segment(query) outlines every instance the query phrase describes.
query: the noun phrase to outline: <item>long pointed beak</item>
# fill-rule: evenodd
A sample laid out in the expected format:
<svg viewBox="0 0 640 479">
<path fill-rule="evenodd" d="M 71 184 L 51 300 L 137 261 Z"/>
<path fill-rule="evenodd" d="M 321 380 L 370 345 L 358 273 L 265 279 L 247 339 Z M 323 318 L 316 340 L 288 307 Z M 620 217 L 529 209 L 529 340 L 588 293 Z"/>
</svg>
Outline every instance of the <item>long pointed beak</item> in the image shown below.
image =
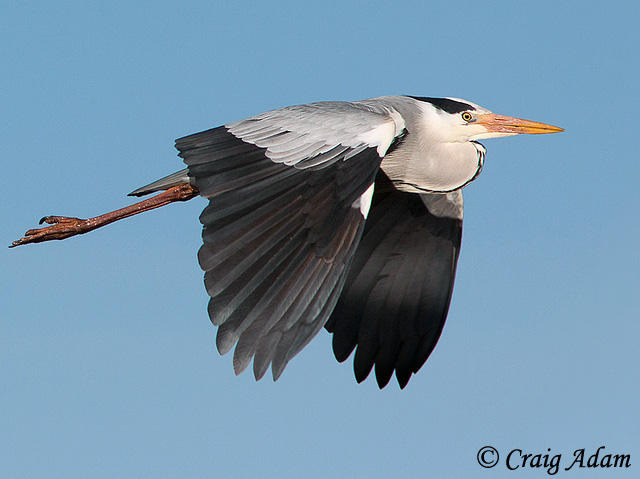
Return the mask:
<svg viewBox="0 0 640 479">
<path fill-rule="evenodd" d="M 528 120 L 488 113 L 478 117 L 477 123 L 483 125 L 489 132 L 507 134 L 541 134 L 563 132 L 563 128 Z"/>
</svg>

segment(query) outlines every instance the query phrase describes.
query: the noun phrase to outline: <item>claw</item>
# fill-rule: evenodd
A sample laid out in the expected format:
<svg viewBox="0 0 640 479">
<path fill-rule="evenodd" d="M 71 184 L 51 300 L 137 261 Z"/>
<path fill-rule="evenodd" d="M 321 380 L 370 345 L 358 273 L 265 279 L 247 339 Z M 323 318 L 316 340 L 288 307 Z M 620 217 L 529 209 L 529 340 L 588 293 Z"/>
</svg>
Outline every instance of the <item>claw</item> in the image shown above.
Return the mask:
<svg viewBox="0 0 640 479">
<path fill-rule="evenodd" d="M 39 224 L 43 224 L 46 223 L 50 225 L 61 224 L 76 224 L 80 222 L 87 221 L 82 219 L 74 217 L 56 216 L 45 216 L 39 220 Z"/>
<path fill-rule="evenodd" d="M 26 232 L 23 238 L 12 242 L 10 248 L 25 244 L 42 242 L 52 240 L 61 240 L 85 232 L 87 220 L 72 217 L 54 216 L 45 216 L 39 222 L 40 225 L 45 223 L 50 225 L 42 228 L 31 229 Z"/>
</svg>

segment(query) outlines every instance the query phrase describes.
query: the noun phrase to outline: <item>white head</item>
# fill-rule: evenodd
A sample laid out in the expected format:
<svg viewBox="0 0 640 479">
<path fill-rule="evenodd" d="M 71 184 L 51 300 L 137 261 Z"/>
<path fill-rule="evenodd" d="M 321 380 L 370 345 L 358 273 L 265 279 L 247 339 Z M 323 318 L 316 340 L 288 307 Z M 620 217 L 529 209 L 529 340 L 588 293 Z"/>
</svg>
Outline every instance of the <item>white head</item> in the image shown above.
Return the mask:
<svg viewBox="0 0 640 479">
<path fill-rule="evenodd" d="M 558 132 L 563 130 L 557 127 L 527 120 L 497 115 L 488 110 L 468 101 L 451 98 L 410 97 L 417 101 L 404 114 L 411 115 L 411 121 L 407 122 L 407 140 L 383 159 L 381 168 L 400 190 L 414 192 L 446 192 L 459 189 L 475 179 L 481 171 L 486 149 L 476 140 L 528 133 L 533 134 Z M 419 114 L 415 115 L 417 106 Z"/>
<path fill-rule="evenodd" d="M 440 98 L 412 97 L 421 101 L 420 105 L 425 126 L 431 135 L 437 136 L 439 141 L 450 142 L 464 142 L 483 139 L 510 136 L 520 134 L 535 134 L 552 133 L 565 131 L 561 128 L 537 122 L 511 117 L 498 115 L 478 105 L 468 101 L 456 98 Z"/>
</svg>

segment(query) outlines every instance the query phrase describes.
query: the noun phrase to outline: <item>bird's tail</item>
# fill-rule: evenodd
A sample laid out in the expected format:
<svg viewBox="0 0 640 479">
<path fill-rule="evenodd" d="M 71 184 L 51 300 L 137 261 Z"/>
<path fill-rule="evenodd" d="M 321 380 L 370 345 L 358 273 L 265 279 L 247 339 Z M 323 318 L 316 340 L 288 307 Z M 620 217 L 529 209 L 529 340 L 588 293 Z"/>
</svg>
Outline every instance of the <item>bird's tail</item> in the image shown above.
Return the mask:
<svg viewBox="0 0 640 479">
<path fill-rule="evenodd" d="M 166 190 L 174 186 L 187 183 L 191 183 L 191 180 L 188 174 L 188 169 L 183 169 L 135 190 L 128 194 L 128 196 L 143 196 L 154 192 Z"/>
</svg>

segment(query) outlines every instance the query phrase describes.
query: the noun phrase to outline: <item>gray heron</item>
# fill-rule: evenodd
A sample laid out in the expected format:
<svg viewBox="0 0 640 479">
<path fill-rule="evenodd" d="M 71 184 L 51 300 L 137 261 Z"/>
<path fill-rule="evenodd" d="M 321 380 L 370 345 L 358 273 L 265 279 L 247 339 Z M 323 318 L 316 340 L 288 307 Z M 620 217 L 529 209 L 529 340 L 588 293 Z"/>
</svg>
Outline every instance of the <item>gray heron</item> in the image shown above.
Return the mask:
<svg viewBox="0 0 640 479">
<path fill-rule="evenodd" d="M 89 220 L 51 215 L 40 220 L 50 226 L 31 230 L 10 246 L 65 238 L 89 231 L 123 218 L 176 201 L 185 201 L 199 195 L 210 200 L 201 215 L 203 244 L 197 254 L 209 299 L 208 315 L 217 328 L 216 345 L 222 355 L 234 349 L 233 368 L 238 375 L 252 363 L 256 381 L 271 367 L 273 379 L 277 381 L 287 364 L 324 326 L 333 336 L 333 352 L 340 363 L 354 353 L 355 378 L 361 383 L 374 368 L 378 387 L 385 388 L 394 372 L 401 389 L 428 359 L 442 332 L 451 299 L 461 241 L 463 213 L 462 188 L 479 176 L 487 150 L 478 140 L 521 134 L 560 133 L 561 127 L 499 115 L 462 99 L 401 96 L 387 96 L 352 102 L 321 102 L 282 108 L 178 139 L 175 145 L 187 168 L 131 192 L 134 197 L 160 192 L 157 196 Z"/>
</svg>

